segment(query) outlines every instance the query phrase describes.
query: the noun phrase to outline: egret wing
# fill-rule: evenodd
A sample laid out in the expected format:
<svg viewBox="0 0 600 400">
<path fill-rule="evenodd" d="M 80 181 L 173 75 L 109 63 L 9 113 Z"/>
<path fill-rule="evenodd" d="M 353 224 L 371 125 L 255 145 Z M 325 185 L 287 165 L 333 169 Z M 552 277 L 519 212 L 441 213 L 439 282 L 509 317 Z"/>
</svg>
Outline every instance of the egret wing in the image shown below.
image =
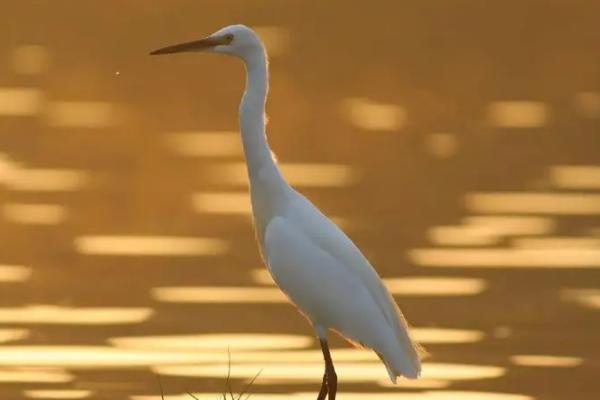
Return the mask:
<svg viewBox="0 0 600 400">
<path fill-rule="evenodd" d="M 269 268 L 275 281 L 306 316 L 316 325 L 325 328 L 333 328 L 353 340 L 374 347 L 384 339 L 376 337 L 391 333 L 385 318 L 360 280 L 337 260 L 310 240 L 304 233 L 282 217 L 276 217 L 268 223 L 265 235 L 265 254 Z"/>
<path fill-rule="evenodd" d="M 375 270 L 359 249 L 346 234 L 307 199 L 300 195 L 290 215 L 294 221 L 318 247 L 325 251 L 343 265 L 357 277 L 367 289 L 389 324 L 394 330 L 398 340 L 404 349 L 413 349 L 411 356 L 418 360 L 427 353 L 410 337 L 407 321 Z"/>
</svg>

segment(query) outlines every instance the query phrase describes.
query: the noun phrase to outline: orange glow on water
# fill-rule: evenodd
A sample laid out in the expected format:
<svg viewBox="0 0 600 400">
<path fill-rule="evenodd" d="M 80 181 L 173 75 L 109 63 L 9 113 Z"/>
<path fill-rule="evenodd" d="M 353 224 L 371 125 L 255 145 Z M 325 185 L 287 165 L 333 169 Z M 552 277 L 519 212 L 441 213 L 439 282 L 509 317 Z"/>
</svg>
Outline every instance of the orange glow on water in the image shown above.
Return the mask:
<svg viewBox="0 0 600 400">
<path fill-rule="evenodd" d="M 407 118 L 406 111 L 399 105 L 379 103 L 366 98 L 349 98 L 343 100 L 340 107 L 341 112 L 348 122 L 360 129 L 371 131 L 395 131 L 400 129 L 405 125 Z"/>
<path fill-rule="evenodd" d="M 228 286 L 218 287 L 206 286 L 204 287 L 162 287 L 152 289 L 152 297 L 156 300 L 164 302 L 187 303 L 206 303 L 210 304 L 229 303 L 283 303 L 288 301 L 284 294 L 277 288 L 238 287 Z"/>
<path fill-rule="evenodd" d="M 12 67 L 15 72 L 26 75 L 35 75 L 43 73 L 48 69 L 50 62 L 50 56 L 48 51 L 45 47 L 38 45 L 22 45 L 13 49 L 12 56 Z"/>
<path fill-rule="evenodd" d="M 131 324 L 139 323 L 148 319 L 153 313 L 152 309 L 146 308 L 127 308 L 105 307 L 89 308 L 77 307 L 79 308 L 45 305 L 30 305 L 22 307 L 0 307 L 0 323 L 21 324 L 46 324 L 69 325 L 98 325 Z"/>
<path fill-rule="evenodd" d="M 32 274 L 32 268 L 27 267 L 18 265 L 0 265 L 0 282 L 21 282 L 29 280 Z"/>
<path fill-rule="evenodd" d="M 471 249 L 422 248 L 410 250 L 409 256 L 415 264 L 424 266 L 447 267 L 501 268 L 600 268 L 600 249 Z"/>
<path fill-rule="evenodd" d="M 88 390 L 65 390 L 41 389 L 39 390 L 26 390 L 24 393 L 26 398 L 39 399 L 58 399 L 62 400 L 79 399 L 84 399 L 90 397 L 93 393 Z"/>
<path fill-rule="evenodd" d="M 502 236 L 521 235 L 531 235 L 548 234 L 555 230 L 556 224 L 554 220 L 548 217 L 530 216 L 489 216 L 468 216 L 463 219 L 463 223 L 467 225 L 484 228 L 492 232 L 496 235 Z"/>
<path fill-rule="evenodd" d="M 230 214 L 250 215 L 252 212 L 252 208 L 249 194 L 246 192 L 204 192 L 200 193 L 195 193 L 192 198 L 192 205 L 194 210 L 201 213 Z"/>
<path fill-rule="evenodd" d="M 50 368 L 33 368 L 13 367 L 9 366 L 7 367 L 0 367 L 0 382 L 9 383 L 64 383 L 73 381 L 74 377 L 70 374 L 62 369 L 49 367 Z M 4 365 L 1 362 L 0 365 Z"/>
<path fill-rule="evenodd" d="M 188 237 L 160 236 L 135 236 L 116 235 L 112 236 L 84 236 L 76 238 L 74 243 L 76 248 L 79 253 L 91 255 L 148 256 L 183 256 L 216 255 L 225 253 L 229 248 L 228 242 L 222 239 L 210 238 Z"/>
<path fill-rule="evenodd" d="M 5 219 L 13 223 L 29 225 L 55 225 L 63 222 L 67 215 L 67 209 L 63 206 L 52 204 L 33 204 L 7 203 L 2 207 L 2 212 Z"/>
<path fill-rule="evenodd" d="M 179 349 L 189 351 L 206 351 L 213 352 L 236 351 L 279 349 L 296 349 L 305 348 L 311 346 L 314 341 L 312 337 L 296 335 L 266 334 L 226 334 L 221 334 L 186 335 L 176 336 L 154 336 L 113 338 L 108 341 L 117 347 L 132 348 L 169 349 L 174 350 Z"/>
<path fill-rule="evenodd" d="M 516 355 L 509 357 L 512 363 L 519 366 L 534 367 L 553 367 L 566 368 L 578 366 L 583 362 L 583 359 L 578 357 L 555 356 L 547 355 Z"/>
<path fill-rule="evenodd" d="M 554 186 L 567 189 L 600 189 L 600 166 L 559 166 L 551 168 L 551 180 Z"/>
<path fill-rule="evenodd" d="M 521 213 L 544 214 L 571 215 L 583 215 L 600 214 L 600 195 L 596 194 L 576 193 L 472 193 L 465 196 L 466 205 L 468 209 L 474 212 L 487 213 Z"/>
<path fill-rule="evenodd" d="M 178 132 L 167 134 L 165 138 L 167 146 L 177 153 L 183 156 L 202 157 L 214 157 L 241 156 L 242 147 L 239 133 L 234 131 L 201 131 L 199 132 Z"/>
<path fill-rule="evenodd" d="M 115 105 L 107 102 L 95 101 L 60 101 L 47 104 L 46 116 L 48 124 L 55 127 L 66 128 L 101 128 L 114 125 L 119 119 L 119 114 Z"/>
<path fill-rule="evenodd" d="M 30 331 L 26 329 L 0 329 L 0 343 L 4 343 L 8 342 L 17 341 L 25 339 L 30 336 Z"/>
<path fill-rule="evenodd" d="M 546 125 L 549 118 L 549 111 L 546 105 L 542 102 L 526 101 L 498 101 L 491 104 L 488 109 L 488 117 L 489 123 L 493 126 L 501 128 L 536 128 Z"/>
<path fill-rule="evenodd" d="M 40 90 L 32 88 L 6 87 L 0 87 L 0 116 L 19 116 L 17 117 L 30 116 L 39 113 L 43 102 L 43 95 Z"/>
</svg>

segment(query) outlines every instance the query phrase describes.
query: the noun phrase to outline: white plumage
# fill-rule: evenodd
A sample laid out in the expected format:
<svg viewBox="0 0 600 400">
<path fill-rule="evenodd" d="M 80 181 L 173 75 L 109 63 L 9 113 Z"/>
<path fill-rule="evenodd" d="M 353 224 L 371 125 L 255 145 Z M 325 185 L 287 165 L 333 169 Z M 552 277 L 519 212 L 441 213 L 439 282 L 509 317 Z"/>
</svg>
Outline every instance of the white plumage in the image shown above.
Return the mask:
<svg viewBox="0 0 600 400">
<path fill-rule="evenodd" d="M 281 174 L 272 156 L 266 139 L 264 114 L 268 85 L 267 57 L 262 43 L 254 31 L 242 25 L 234 25 L 222 29 L 202 40 L 166 47 L 151 54 L 165 54 L 186 51 L 208 51 L 233 55 L 243 59 L 246 69 L 246 88 L 240 106 L 240 126 L 248 169 L 255 226 L 262 254 L 275 281 L 311 323 L 321 341 L 326 363 L 326 371 L 319 399 L 329 393 L 329 398 L 334 400 L 337 380 L 327 345 L 327 330 L 334 330 L 352 342 L 373 349 L 385 364 L 391 380 L 395 382 L 398 375 L 417 379 L 421 370 L 421 357 L 425 352 L 411 339 L 405 319 L 375 270 L 347 235 L 316 208 L 309 200 L 289 186 Z"/>
</svg>

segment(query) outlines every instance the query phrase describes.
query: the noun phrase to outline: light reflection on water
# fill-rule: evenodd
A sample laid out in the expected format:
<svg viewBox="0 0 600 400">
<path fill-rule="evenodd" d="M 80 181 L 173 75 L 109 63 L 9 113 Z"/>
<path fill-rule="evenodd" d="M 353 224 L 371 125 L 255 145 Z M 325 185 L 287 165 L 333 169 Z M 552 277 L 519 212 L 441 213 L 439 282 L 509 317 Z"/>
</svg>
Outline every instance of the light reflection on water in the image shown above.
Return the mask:
<svg viewBox="0 0 600 400">
<path fill-rule="evenodd" d="M 176 336 L 154 336 L 113 338 L 109 339 L 109 343 L 117 347 L 129 348 L 172 349 L 180 349 L 188 351 L 208 351 L 221 352 L 226 351 L 280 349 L 296 349 L 310 347 L 314 341 L 311 337 L 296 335 L 268 334 L 223 334 L 184 335 Z"/>
<path fill-rule="evenodd" d="M 560 294 L 562 300 L 572 302 L 580 306 L 596 310 L 600 310 L 600 289 L 568 289 L 566 288 L 561 290 Z"/>
<path fill-rule="evenodd" d="M 245 191 L 243 192 L 205 192 L 193 194 L 192 203 L 193 208 L 196 212 L 203 213 L 232 214 L 251 215 L 252 208 L 249 194 Z"/>
<path fill-rule="evenodd" d="M 459 246 L 468 245 L 479 246 L 496 244 L 499 240 L 499 238 L 491 228 L 483 226 L 438 226 L 428 229 L 428 237 L 433 243 L 441 245 L 455 245 Z"/>
<path fill-rule="evenodd" d="M 25 339 L 30 336 L 30 331 L 26 329 L 0 329 L 0 343 L 4 343 L 8 342 L 17 341 Z"/>
<path fill-rule="evenodd" d="M 165 139 L 167 146 L 177 153 L 184 156 L 201 157 L 210 157 L 241 156 L 242 147 L 239 133 L 234 131 L 203 131 L 199 132 L 180 132 L 170 133 L 166 135 Z"/>
<path fill-rule="evenodd" d="M 11 366 L 10 364 L 6 367 L 0 367 L 0 382 L 11 383 L 25 383 L 29 382 L 36 383 L 64 383 L 73 381 L 74 377 L 65 370 L 57 368 L 52 368 L 54 366 L 29 368 Z"/>
<path fill-rule="evenodd" d="M 600 189 L 600 166 L 558 166 L 551 168 L 550 172 L 551 176 L 551 180 L 554 186 L 567 189 Z"/>
<path fill-rule="evenodd" d="M 32 268 L 18 265 L 0 265 L 0 282 L 20 282 L 27 281 L 31 276 L 33 271 Z"/>
<path fill-rule="evenodd" d="M 411 250 L 409 254 L 411 259 L 415 264 L 424 266 L 447 267 L 498 268 L 600 268 L 600 249 L 554 249 L 481 249 L 477 248 L 461 249 L 429 248 Z"/>
<path fill-rule="evenodd" d="M 584 237 L 555 237 L 533 238 L 527 237 L 525 238 L 520 238 L 516 239 L 512 242 L 514 246 L 518 248 L 539 249 L 553 249 L 557 248 L 566 249 L 600 249 L 600 238 Z"/>
<path fill-rule="evenodd" d="M 0 154 L 0 183 L 5 184 L 8 189 L 13 191 L 34 192 L 76 191 L 80 189 L 86 184 L 89 179 L 89 174 L 83 171 L 68 169 L 42 168 L 27 168 L 12 160 L 8 157 Z"/>
<path fill-rule="evenodd" d="M 366 399 L 379 400 L 393 400 L 397 399 L 402 400 L 534 400 L 534 398 L 526 395 L 502 393 L 471 391 L 451 391 L 443 390 L 441 391 L 427 391 L 418 393 L 380 392 L 340 392 L 336 398 L 343 400 L 362 400 Z M 256 393 L 254 390 L 251 398 L 259 400 L 312 400 L 316 397 L 314 393 L 307 392 L 285 393 L 281 394 L 267 393 Z M 214 400 L 222 396 L 222 393 L 215 393 L 191 393 L 199 400 Z M 190 394 L 175 395 L 165 396 L 165 400 L 189 400 Z M 160 396 L 131 396 L 129 400 L 161 400 Z"/>
<path fill-rule="evenodd" d="M 283 303 L 288 301 L 285 295 L 277 288 L 238 287 L 228 286 L 216 287 L 208 286 L 202 287 L 160 287 L 152 289 L 151 295 L 155 300 L 164 302 L 187 303 L 207 303 L 211 304 L 228 303 L 250 304 L 255 303 Z"/>
<path fill-rule="evenodd" d="M 11 203 L 6 203 L 2 209 L 3 215 L 5 219 L 13 223 L 31 225 L 53 225 L 58 224 L 64 221 L 67 215 L 67 211 L 64 206 L 53 204 L 33 204 Z"/>
<path fill-rule="evenodd" d="M 556 229 L 556 223 L 552 218 L 535 216 L 522 216 L 504 215 L 500 216 L 494 215 L 481 215 L 477 216 L 468 216 L 463 219 L 463 222 L 468 225 L 482 227 L 491 231 L 495 234 L 500 236 L 521 235 L 538 235 L 551 233 Z"/>
<path fill-rule="evenodd" d="M 136 324 L 146 320 L 152 316 L 153 310 L 149 308 L 128 308 L 106 307 L 85 308 L 83 307 L 70 307 L 47 305 L 29 305 L 21 307 L 0 307 L 0 323 L 23 324 L 47 324 L 70 325 L 102 325 L 125 324 Z"/>
<path fill-rule="evenodd" d="M 487 213 L 520 213 L 543 214 L 572 215 L 591 215 L 600 214 L 600 194 L 576 193 L 530 193 L 508 192 L 506 193 L 472 193 L 465 196 L 466 205 L 468 209 L 474 212 Z"/>
<path fill-rule="evenodd" d="M 43 94 L 40 90 L 33 88 L 5 87 L 0 87 L 0 116 L 17 116 L 21 117 L 34 115 L 40 112 L 43 102 Z"/>
<path fill-rule="evenodd" d="M 501 128 L 535 128 L 544 126 L 547 122 L 550 113 L 547 107 L 543 102 L 525 101 L 498 101 L 492 103 L 488 109 L 488 121 L 493 126 Z"/>
<path fill-rule="evenodd" d="M 132 256 L 187 256 L 210 255 L 217 255 L 225 253 L 229 249 L 229 245 L 227 241 L 215 238 L 187 237 L 163 236 L 142 236 L 109 235 L 105 236 L 82 236 L 75 239 L 74 243 L 76 248 L 79 253 L 90 255 L 109 255 Z"/>
<path fill-rule="evenodd" d="M 24 393 L 25 397 L 35 399 L 56 399 L 63 400 L 80 399 L 84 399 L 90 397 L 93 393 L 88 390 L 67 390 L 47 389 L 39 390 L 26 390 Z"/>
<path fill-rule="evenodd" d="M 340 110 L 345 119 L 351 124 L 361 129 L 369 131 L 395 131 L 401 129 L 406 123 L 407 117 L 406 112 L 400 105 L 379 103 L 366 98 L 348 98 L 343 100 L 340 105 Z"/>
<path fill-rule="evenodd" d="M 115 125 L 119 119 L 119 114 L 115 105 L 108 102 L 94 101 L 60 101 L 47 104 L 46 114 L 46 118 L 49 125 L 62 128 L 100 128 Z"/>
<path fill-rule="evenodd" d="M 579 366 L 583 361 L 583 359 L 578 357 L 557 356 L 547 355 L 514 355 L 510 357 L 510 361 L 514 364 L 519 366 L 538 367 L 558 367 L 565 368 Z"/>
<path fill-rule="evenodd" d="M 267 364 L 263 362 L 236 364 L 235 359 L 229 372 L 232 378 L 245 379 L 251 379 L 261 370 L 260 379 L 254 383 L 259 384 L 269 384 L 278 383 L 283 384 L 291 382 L 321 382 L 323 369 L 322 362 L 295 364 L 291 362 L 276 364 Z M 425 379 L 459 381 L 497 378 L 504 375 L 505 369 L 501 367 L 478 365 L 429 363 L 424 363 L 422 377 Z M 357 362 L 336 361 L 336 370 L 340 379 L 346 382 L 377 382 L 385 373 L 385 367 L 379 362 Z M 152 368 L 157 374 L 193 377 L 206 377 L 219 378 L 228 375 L 228 364 L 219 365 L 187 365 L 157 366 Z"/>
</svg>

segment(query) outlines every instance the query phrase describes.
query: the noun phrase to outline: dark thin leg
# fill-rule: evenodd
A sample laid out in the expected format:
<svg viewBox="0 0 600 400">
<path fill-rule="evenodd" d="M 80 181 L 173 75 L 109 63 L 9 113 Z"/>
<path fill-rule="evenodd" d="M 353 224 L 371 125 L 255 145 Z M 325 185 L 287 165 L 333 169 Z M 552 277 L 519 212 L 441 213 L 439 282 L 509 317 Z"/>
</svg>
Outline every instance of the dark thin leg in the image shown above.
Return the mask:
<svg viewBox="0 0 600 400">
<path fill-rule="evenodd" d="M 322 384 L 318 395 L 317 400 L 325 400 L 326 397 L 328 393 L 327 383 L 326 378 L 327 380 L 327 373 L 325 372 L 323 376 Z"/>
<path fill-rule="evenodd" d="M 321 340 L 321 345 L 324 358 L 325 362 L 325 375 L 327 382 L 327 386 L 329 394 L 329 400 L 335 400 L 337 389 L 337 377 L 331 357 L 327 342 L 326 340 Z"/>
</svg>

